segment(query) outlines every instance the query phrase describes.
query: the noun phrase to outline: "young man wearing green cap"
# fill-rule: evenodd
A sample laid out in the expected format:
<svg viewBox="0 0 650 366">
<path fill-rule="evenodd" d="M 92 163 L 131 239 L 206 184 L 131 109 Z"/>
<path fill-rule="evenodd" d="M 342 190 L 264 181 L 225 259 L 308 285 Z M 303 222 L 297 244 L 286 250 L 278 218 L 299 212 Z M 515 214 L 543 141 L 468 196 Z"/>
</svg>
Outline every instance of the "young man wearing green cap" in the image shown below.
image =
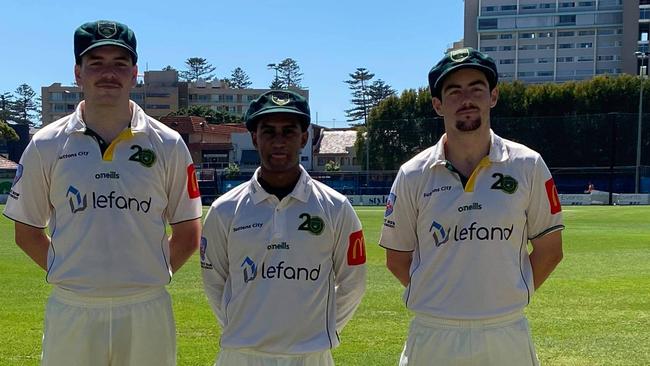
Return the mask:
<svg viewBox="0 0 650 366">
<path fill-rule="evenodd" d="M 496 64 L 488 56 L 470 48 L 450 51 L 428 74 L 434 109 L 443 117 L 446 132 L 436 145 L 420 153 L 401 167 L 392 188 L 379 244 L 386 249 L 387 267 L 406 288 L 404 299 L 408 308 L 415 313 L 399 365 L 478 365 L 521 366 L 538 364 L 527 321 L 522 312 L 534 293 L 547 278 L 562 258 L 561 232 L 563 228 L 560 204 L 552 177 L 540 155 L 527 147 L 499 137 L 490 129 L 490 109 L 496 105 L 498 97 Z M 529 240 L 532 244 L 532 253 L 526 248 Z"/>
<path fill-rule="evenodd" d="M 54 286 L 46 307 L 42 357 L 42 365 L 176 365 L 175 329 L 170 298 L 165 288 L 173 273 L 183 265 L 199 245 L 201 208 L 198 188 L 190 155 L 179 134 L 146 115 L 140 107 L 129 99 L 130 90 L 135 85 L 137 72 L 136 36 L 126 25 L 111 21 L 83 23 L 74 33 L 75 77 L 85 96 L 74 113 L 45 127 L 33 137 L 23 155 L 4 214 L 15 222 L 15 242 L 47 273 L 46 281 Z M 167 237 L 166 224 L 171 224 L 172 235 Z"/>
<path fill-rule="evenodd" d="M 308 142 L 309 108 L 306 99 L 292 91 L 274 90 L 265 93 L 251 103 L 245 117 L 247 127 L 260 157 L 261 164 L 251 180 L 236 187 L 216 200 L 210 208 L 204 221 L 201 243 L 201 262 L 205 292 L 222 329 L 221 350 L 216 365 L 259 366 L 324 366 L 333 364 L 330 350 L 339 344 L 339 333 L 359 305 L 365 289 L 365 246 L 360 222 L 347 198 L 321 183 L 313 180 L 299 163 L 300 152 Z"/>
</svg>

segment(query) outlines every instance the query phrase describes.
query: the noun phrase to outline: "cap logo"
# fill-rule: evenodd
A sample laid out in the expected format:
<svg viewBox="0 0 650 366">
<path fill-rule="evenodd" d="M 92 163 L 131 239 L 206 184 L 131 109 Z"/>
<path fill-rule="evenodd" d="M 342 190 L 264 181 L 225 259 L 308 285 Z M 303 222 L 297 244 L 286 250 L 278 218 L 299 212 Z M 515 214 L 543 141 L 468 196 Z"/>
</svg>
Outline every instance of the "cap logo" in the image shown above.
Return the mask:
<svg viewBox="0 0 650 366">
<path fill-rule="evenodd" d="M 286 99 L 284 99 L 280 98 L 274 95 L 271 96 L 271 101 L 275 104 L 281 106 L 283 106 L 287 104 L 291 101 L 291 99 L 288 95 Z"/>
<path fill-rule="evenodd" d="M 463 48 L 461 49 L 453 50 L 449 52 L 449 56 L 452 61 L 455 62 L 461 62 L 469 58 L 470 54 L 470 50 L 467 48 Z"/>
<path fill-rule="evenodd" d="M 97 25 L 97 32 L 101 35 L 106 38 L 110 38 L 116 35 L 117 31 L 117 27 L 116 23 L 108 22 L 98 22 Z"/>
</svg>

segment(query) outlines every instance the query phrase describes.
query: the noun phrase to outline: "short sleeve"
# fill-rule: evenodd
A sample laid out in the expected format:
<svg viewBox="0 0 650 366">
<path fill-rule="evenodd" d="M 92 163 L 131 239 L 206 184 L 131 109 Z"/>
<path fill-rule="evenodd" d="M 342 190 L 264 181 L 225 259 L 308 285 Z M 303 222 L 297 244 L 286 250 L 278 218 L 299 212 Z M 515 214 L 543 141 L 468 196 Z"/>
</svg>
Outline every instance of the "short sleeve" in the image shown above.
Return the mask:
<svg viewBox="0 0 650 366">
<path fill-rule="evenodd" d="M 550 172 L 542 158 L 538 157 L 535 161 L 530 199 L 527 209 L 527 227 L 529 239 L 533 239 L 564 228 L 560 202 L 556 186 Z"/>
<path fill-rule="evenodd" d="M 4 211 L 4 215 L 13 220 L 19 222 L 38 228 L 44 228 L 48 225 L 51 212 L 51 204 L 49 200 L 49 186 L 50 182 L 42 157 L 34 140 L 31 140 L 21 158 L 12 187 L 10 191 L 6 206 Z"/>
<path fill-rule="evenodd" d="M 416 206 L 412 199 L 412 193 L 403 169 L 400 169 L 389 194 L 384 215 L 384 221 L 379 243 L 382 247 L 398 251 L 411 251 L 415 250 L 417 243 L 417 236 L 416 232 L 417 222 L 417 211 Z"/>
<path fill-rule="evenodd" d="M 189 152 L 183 141 L 179 138 L 170 155 L 169 167 L 166 172 L 167 176 L 167 187 L 168 197 L 167 218 L 170 223 L 173 224 L 202 217 L 202 210 L 200 193 L 193 163 Z"/>
</svg>

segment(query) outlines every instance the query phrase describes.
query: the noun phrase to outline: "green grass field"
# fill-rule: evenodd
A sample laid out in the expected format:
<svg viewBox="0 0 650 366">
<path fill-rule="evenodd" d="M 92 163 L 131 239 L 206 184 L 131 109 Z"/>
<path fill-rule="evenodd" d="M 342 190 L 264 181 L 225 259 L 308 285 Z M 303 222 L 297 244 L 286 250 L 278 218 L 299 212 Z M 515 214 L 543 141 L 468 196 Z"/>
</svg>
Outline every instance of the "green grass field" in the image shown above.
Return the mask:
<svg viewBox="0 0 650 366">
<path fill-rule="evenodd" d="M 552 276 L 536 294 L 526 311 L 530 320 L 538 353 L 543 365 L 631 365 L 650 365 L 650 206 L 626 207 L 565 207 L 564 259 Z M 401 302 L 401 287 L 385 268 L 383 250 L 376 245 L 382 221 L 383 208 L 361 208 L 357 211 L 364 225 L 368 254 L 368 290 L 358 311 L 341 335 L 342 345 L 333 352 L 337 365 L 362 365 L 367 366 L 396 365 L 403 345 L 410 315 Z M 44 272 L 35 265 L 13 244 L 13 222 L 0 216 L 0 276 L 2 283 L 0 302 L 0 365 L 38 365 L 44 306 L 50 288 L 44 281 Z M 211 365 L 218 350 L 219 329 L 203 294 L 197 254 L 176 276 L 169 288 L 173 298 L 177 324 L 179 365 Z"/>
</svg>

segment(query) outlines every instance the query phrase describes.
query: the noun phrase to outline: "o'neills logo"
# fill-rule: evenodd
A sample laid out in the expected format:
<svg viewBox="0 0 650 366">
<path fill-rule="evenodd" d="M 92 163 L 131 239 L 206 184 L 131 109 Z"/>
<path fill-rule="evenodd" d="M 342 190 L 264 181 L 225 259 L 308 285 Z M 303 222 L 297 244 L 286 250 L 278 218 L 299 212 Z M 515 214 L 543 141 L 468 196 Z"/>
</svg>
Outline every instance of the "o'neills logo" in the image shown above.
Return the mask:
<svg viewBox="0 0 650 366">
<path fill-rule="evenodd" d="M 96 173 L 95 175 L 95 179 L 99 180 L 102 179 L 118 179 L 121 177 L 120 176 L 117 172 L 113 171 L 111 171 L 109 172 Z"/>
<path fill-rule="evenodd" d="M 462 212 L 474 210 L 480 210 L 482 209 L 482 205 L 480 203 L 476 202 L 475 202 L 470 205 L 464 205 L 457 208 L 458 212 Z"/>
</svg>

